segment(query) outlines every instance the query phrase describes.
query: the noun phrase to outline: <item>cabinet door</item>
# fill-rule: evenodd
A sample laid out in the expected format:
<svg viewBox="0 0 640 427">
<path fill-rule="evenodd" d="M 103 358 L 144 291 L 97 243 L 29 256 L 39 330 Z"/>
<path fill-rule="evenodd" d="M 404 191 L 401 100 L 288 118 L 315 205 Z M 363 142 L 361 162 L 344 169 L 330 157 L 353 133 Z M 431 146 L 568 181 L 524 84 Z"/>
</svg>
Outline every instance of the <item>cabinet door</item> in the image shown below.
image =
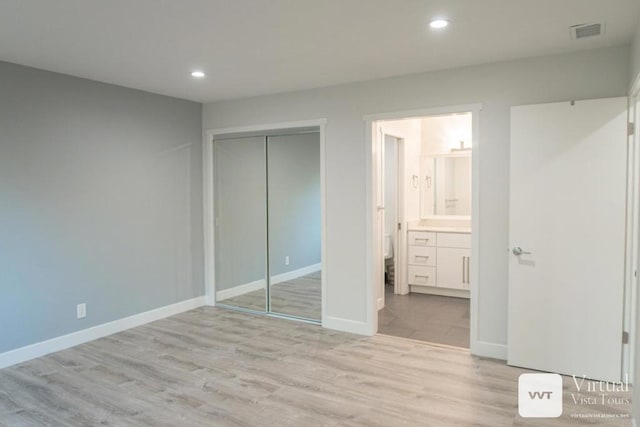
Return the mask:
<svg viewBox="0 0 640 427">
<path fill-rule="evenodd" d="M 450 248 L 437 248 L 437 287 L 460 289 L 469 289 L 468 279 L 469 275 L 468 269 L 470 253 L 470 249 Z"/>
</svg>

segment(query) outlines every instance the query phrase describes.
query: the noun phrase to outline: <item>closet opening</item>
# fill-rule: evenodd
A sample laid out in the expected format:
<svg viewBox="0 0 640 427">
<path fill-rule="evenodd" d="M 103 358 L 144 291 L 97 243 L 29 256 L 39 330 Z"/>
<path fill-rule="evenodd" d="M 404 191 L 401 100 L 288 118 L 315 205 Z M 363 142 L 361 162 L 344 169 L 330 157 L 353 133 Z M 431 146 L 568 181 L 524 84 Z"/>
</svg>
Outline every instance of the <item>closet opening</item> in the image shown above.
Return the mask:
<svg viewBox="0 0 640 427">
<path fill-rule="evenodd" d="M 230 309 L 321 324 L 323 317 L 324 276 L 322 271 L 324 247 L 324 121 L 314 121 L 282 126 L 274 125 L 265 127 L 228 129 L 208 131 L 205 143 L 205 208 L 208 303 Z"/>
<path fill-rule="evenodd" d="M 478 106 L 463 106 L 420 113 L 392 114 L 369 118 L 372 149 L 372 277 L 375 327 L 379 333 L 450 346 L 469 349 L 473 338 L 477 275 L 474 266 L 477 254 L 477 207 L 476 158 Z"/>
</svg>

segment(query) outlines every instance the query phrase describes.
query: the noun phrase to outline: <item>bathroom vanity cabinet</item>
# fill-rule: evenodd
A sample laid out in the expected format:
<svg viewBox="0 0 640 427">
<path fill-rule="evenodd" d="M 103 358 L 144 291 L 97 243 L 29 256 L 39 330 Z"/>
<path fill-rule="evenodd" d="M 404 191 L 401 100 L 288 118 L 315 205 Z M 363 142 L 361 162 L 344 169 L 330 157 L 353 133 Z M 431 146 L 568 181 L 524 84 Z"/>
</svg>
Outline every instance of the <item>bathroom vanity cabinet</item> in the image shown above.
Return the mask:
<svg viewBox="0 0 640 427">
<path fill-rule="evenodd" d="M 410 229 L 407 236 L 408 248 L 408 264 L 407 268 L 408 276 L 408 282 L 411 292 L 426 293 L 469 298 L 470 278 L 471 233 L 462 231 L 440 231 L 417 229 Z"/>
</svg>

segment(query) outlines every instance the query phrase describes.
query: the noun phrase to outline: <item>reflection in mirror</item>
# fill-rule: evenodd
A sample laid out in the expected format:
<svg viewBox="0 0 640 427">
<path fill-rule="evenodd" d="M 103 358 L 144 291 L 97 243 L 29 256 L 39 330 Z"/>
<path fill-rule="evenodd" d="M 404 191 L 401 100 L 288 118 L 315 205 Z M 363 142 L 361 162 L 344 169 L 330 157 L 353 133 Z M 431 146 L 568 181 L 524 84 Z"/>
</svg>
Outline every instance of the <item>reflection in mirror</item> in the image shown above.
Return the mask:
<svg viewBox="0 0 640 427">
<path fill-rule="evenodd" d="M 264 312 L 266 308 L 266 258 L 267 241 L 266 218 L 266 166 L 265 137 L 251 137 L 214 141 L 214 167 L 215 199 L 214 203 L 215 221 L 215 271 L 216 303 Z"/>
<path fill-rule="evenodd" d="M 319 132 L 267 137 L 268 179 L 269 264 L 270 284 L 270 312 L 314 320 L 321 320 L 321 231 L 320 154 Z"/>
<path fill-rule="evenodd" d="M 471 216 L 471 159 L 470 152 L 464 152 L 447 155 L 431 156 L 424 156 L 422 160 L 422 176 L 421 191 L 422 217 L 437 216 Z"/>
</svg>

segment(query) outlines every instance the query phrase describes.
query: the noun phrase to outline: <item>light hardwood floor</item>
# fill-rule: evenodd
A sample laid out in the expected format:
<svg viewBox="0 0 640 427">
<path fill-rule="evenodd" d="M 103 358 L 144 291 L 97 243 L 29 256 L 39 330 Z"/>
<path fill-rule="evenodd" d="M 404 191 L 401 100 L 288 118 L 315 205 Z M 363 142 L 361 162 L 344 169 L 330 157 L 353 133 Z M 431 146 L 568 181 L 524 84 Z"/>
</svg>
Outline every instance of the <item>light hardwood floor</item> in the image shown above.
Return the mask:
<svg viewBox="0 0 640 427">
<path fill-rule="evenodd" d="M 316 272 L 308 275 L 277 284 L 271 286 L 271 312 L 320 321 L 321 319 L 321 272 Z M 264 290 L 258 290 L 246 294 L 234 297 L 221 301 L 221 303 L 226 305 L 251 309 L 257 311 L 266 311 L 266 296 Z"/>
<path fill-rule="evenodd" d="M 517 414 L 517 379 L 524 370 L 508 367 L 502 362 L 472 357 L 465 351 L 434 346 L 407 339 L 387 336 L 364 337 L 327 330 L 314 325 L 235 312 L 219 308 L 204 307 L 0 371 L 0 426 L 72 425 L 157 426 L 365 426 L 499 426 L 630 425 L 629 420 L 571 419 L 571 413 L 625 413 L 629 406 L 575 405 L 569 395 L 574 386 L 570 379 L 565 378 L 564 415 L 558 419 L 522 419 Z M 617 393 L 619 397 L 630 398 L 629 393 Z"/>
</svg>

